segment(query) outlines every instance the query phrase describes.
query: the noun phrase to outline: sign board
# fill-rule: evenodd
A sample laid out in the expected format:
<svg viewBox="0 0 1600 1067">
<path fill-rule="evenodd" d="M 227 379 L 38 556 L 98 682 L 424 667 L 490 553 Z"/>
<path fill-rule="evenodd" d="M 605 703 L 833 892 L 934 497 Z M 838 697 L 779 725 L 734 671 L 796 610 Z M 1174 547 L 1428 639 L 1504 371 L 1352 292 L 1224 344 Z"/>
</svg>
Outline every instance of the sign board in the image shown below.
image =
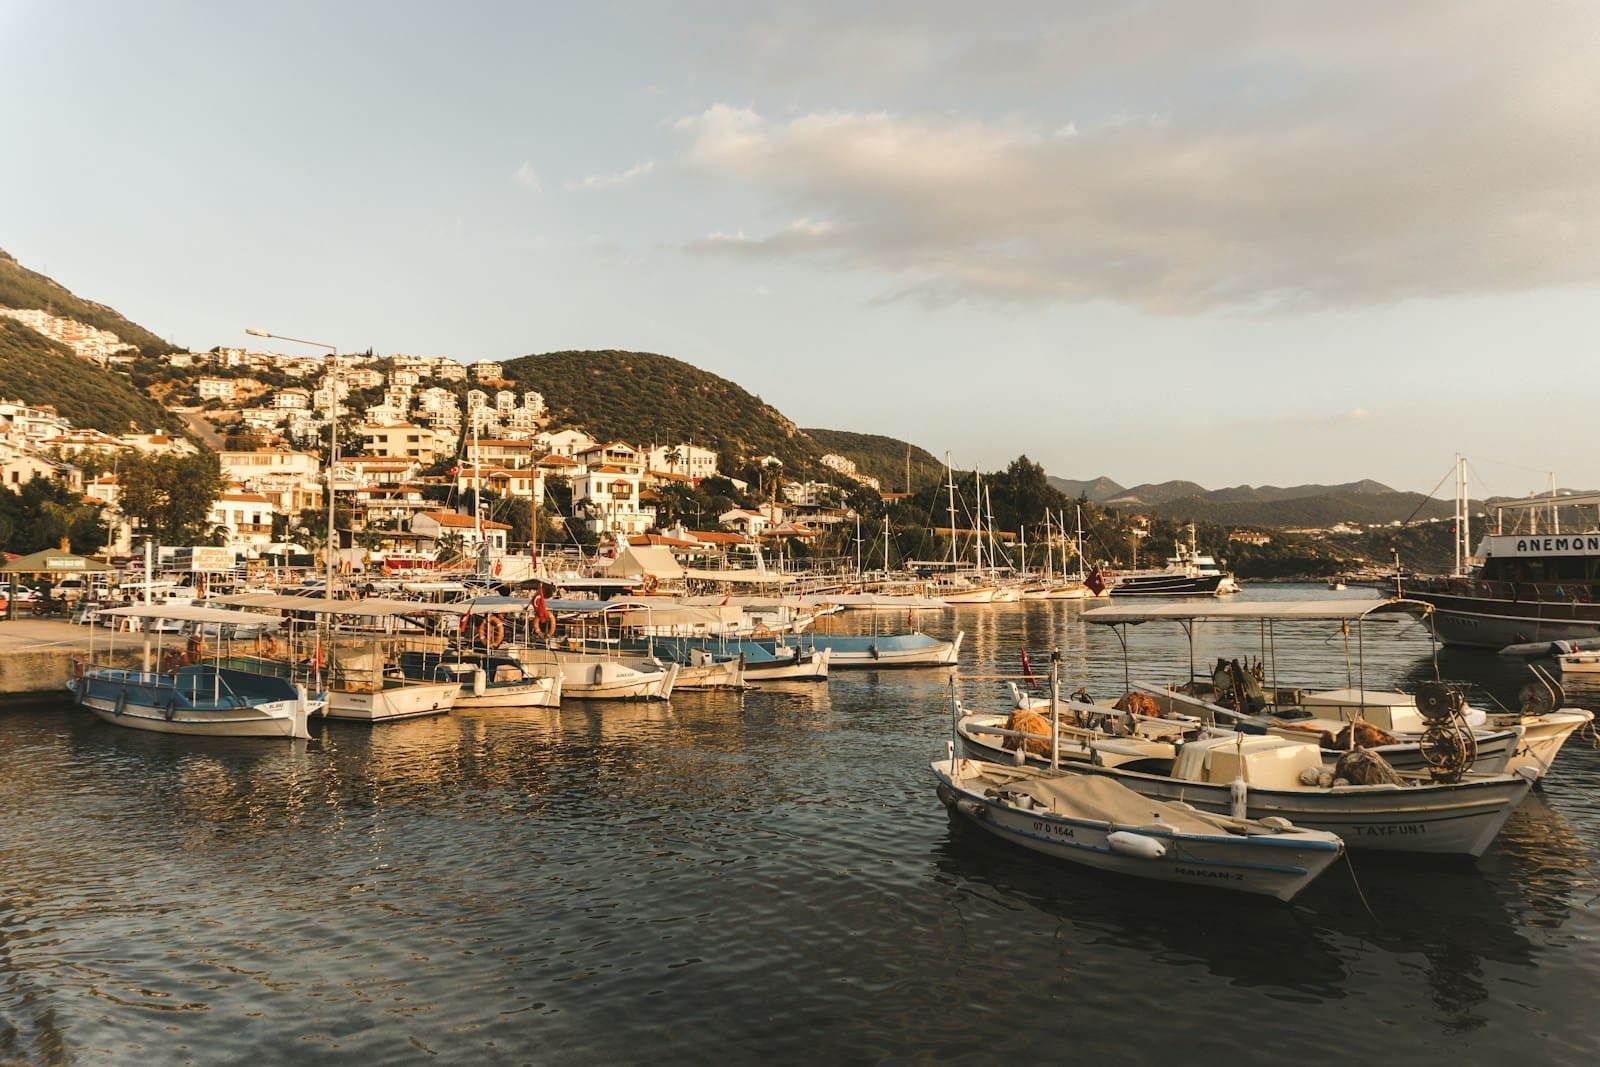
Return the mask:
<svg viewBox="0 0 1600 1067">
<path fill-rule="evenodd" d="M 86 561 L 83 557 L 73 556 L 49 556 L 44 559 L 45 570 L 52 571 L 85 570 Z"/>
</svg>

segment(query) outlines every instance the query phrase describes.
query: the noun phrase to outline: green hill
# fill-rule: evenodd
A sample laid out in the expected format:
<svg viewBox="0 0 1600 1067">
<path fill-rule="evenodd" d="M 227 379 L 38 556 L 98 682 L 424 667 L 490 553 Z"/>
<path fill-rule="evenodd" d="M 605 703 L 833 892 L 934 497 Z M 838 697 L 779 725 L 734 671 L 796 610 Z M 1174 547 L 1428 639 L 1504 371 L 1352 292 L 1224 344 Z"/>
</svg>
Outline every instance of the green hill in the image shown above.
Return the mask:
<svg viewBox="0 0 1600 1067">
<path fill-rule="evenodd" d="M 35 406 L 51 405 L 77 428 L 95 428 L 114 433 L 126 432 L 132 423 L 148 432 L 177 427 L 177 420 L 133 386 L 126 376 L 99 367 L 75 355 L 70 349 L 10 319 L 0 318 L 0 397 L 22 401 Z"/>
<path fill-rule="evenodd" d="M 580 427 L 600 440 L 619 439 L 645 448 L 653 444 L 690 443 L 717 450 L 725 471 L 737 473 L 758 456 L 771 455 L 783 460 L 787 474 L 818 477 L 824 470 L 819 461 L 824 451 L 795 424 L 770 405 L 731 382 L 676 359 L 651 353 L 604 350 L 600 351 L 564 351 L 524 356 L 503 363 L 504 373 L 517 390 L 535 389 L 544 396 L 552 415 L 551 428 Z"/>
<path fill-rule="evenodd" d="M 841 455 L 855 462 L 858 472 L 878 478 L 882 492 L 907 491 L 908 473 L 911 488 L 940 483 L 945 479 L 945 468 L 938 459 L 925 450 L 887 436 L 808 427 L 803 432 L 810 436 L 825 453 Z"/>
<path fill-rule="evenodd" d="M 115 333 L 122 341 L 136 346 L 143 356 L 153 356 L 183 350 L 125 318 L 112 308 L 80 298 L 52 279 L 23 267 L 5 251 L 0 249 L 0 306 L 18 309 L 37 309 Z"/>
</svg>

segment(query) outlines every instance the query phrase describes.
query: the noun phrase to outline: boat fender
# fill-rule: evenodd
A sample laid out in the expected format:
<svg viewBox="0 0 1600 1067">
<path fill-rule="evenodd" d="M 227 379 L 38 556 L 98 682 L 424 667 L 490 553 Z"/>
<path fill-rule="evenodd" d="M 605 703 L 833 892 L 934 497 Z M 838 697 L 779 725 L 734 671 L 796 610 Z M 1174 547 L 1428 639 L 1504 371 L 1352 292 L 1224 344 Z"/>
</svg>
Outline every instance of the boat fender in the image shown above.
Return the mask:
<svg viewBox="0 0 1600 1067">
<path fill-rule="evenodd" d="M 1229 785 L 1232 818 L 1241 819 L 1247 818 L 1248 798 L 1248 787 L 1242 777 L 1236 777 Z"/>
<path fill-rule="evenodd" d="M 128 693 L 125 687 L 119 691 L 117 699 L 114 704 L 113 713 L 114 717 L 119 717 L 123 715 L 126 709 Z"/>
<path fill-rule="evenodd" d="M 881 654 L 879 649 L 875 642 L 871 642 L 868 647 L 868 652 L 872 659 L 876 660 L 880 658 Z"/>
<path fill-rule="evenodd" d="M 1160 859 L 1166 854 L 1166 847 L 1163 843 L 1145 835 L 1127 831 L 1114 831 L 1105 838 L 1112 852 L 1143 859 Z"/>
<path fill-rule="evenodd" d="M 483 668 L 475 668 L 472 674 L 472 692 L 474 696 L 480 697 L 484 695 L 486 688 L 487 674 Z"/>
<path fill-rule="evenodd" d="M 75 655 L 72 659 L 72 675 L 75 683 L 80 683 L 84 677 L 85 673 L 85 663 L 82 657 Z"/>
<path fill-rule="evenodd" d="M 1281 816 L 1267 816 L 1257 820 L 1262 825 L 1274 830 L 1283 831 L 1295 830 L 1294 824 L 1289 820 Z"/>
<path fill-rule="evenodd" d="M 961 798 L 956 801 L 955 806 L 958 812 L 974 819 L 980 819 L 986 816 L 987 808 L 979 802 L 968 798 Z"/>
<path fill-rule="evenodd" d="M 166 703 L 164 709 L 164 718 L 169 722 L 174 719 L 176 711 L 176 697 L 171 697 Z"/>
</svg>

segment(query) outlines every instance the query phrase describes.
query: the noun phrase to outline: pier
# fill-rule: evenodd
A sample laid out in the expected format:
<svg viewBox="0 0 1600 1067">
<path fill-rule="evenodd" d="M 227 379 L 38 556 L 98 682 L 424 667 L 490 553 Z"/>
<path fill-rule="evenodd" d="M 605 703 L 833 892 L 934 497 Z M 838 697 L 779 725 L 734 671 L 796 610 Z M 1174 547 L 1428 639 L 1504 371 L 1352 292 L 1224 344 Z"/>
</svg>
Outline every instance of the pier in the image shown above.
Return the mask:
<svg viewBox="0 0 1600 1067">
<path fill-rule="evenodd" d="M 67 696 L 66 682 L 71 677 L 73 656 L 87 657 L 93 640 L 96 662 L 112 662 L 119 666 L 138 667 L 144 660 L 144 634 L 115 634 L 115 655 L 108 657 L 114 636 L 105 631 L 95 632 L 89 627 L 58 619 L 0 618 L 0 698 Z M 154 651 L 183 638 L 169 634 L 149 634 L 150 647 Z"/>
</svg>

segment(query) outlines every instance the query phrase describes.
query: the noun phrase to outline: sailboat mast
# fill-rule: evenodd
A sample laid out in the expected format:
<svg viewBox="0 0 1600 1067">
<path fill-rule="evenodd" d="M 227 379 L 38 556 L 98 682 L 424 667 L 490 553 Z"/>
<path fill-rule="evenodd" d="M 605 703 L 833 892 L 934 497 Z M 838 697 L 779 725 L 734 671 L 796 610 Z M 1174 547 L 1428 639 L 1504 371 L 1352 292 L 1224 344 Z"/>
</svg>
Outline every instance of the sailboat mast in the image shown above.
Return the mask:
<svg viewBox="0 0 1600 1067">
<path fill-rule="evenodd" d="M 950 561 L 953 569 L 957 566 L 958 562 L 956 551 L 955 505 L 954 500 L 955 485 L 950 457 L 947 452 L 947 484 L 949 501 L 948 506 L 950 529 Z"/>
<path fill-rule="evenodd" d="M 974 472 L 975 486 L 974 521 L 975 545 L 975 569 L 981 575 L 983 571 L 984 554 L 983 549 L 983 516 L 982 511 L 983 491 L 981 481 L 981 474 L 975 466 Z"/>
</svg>

